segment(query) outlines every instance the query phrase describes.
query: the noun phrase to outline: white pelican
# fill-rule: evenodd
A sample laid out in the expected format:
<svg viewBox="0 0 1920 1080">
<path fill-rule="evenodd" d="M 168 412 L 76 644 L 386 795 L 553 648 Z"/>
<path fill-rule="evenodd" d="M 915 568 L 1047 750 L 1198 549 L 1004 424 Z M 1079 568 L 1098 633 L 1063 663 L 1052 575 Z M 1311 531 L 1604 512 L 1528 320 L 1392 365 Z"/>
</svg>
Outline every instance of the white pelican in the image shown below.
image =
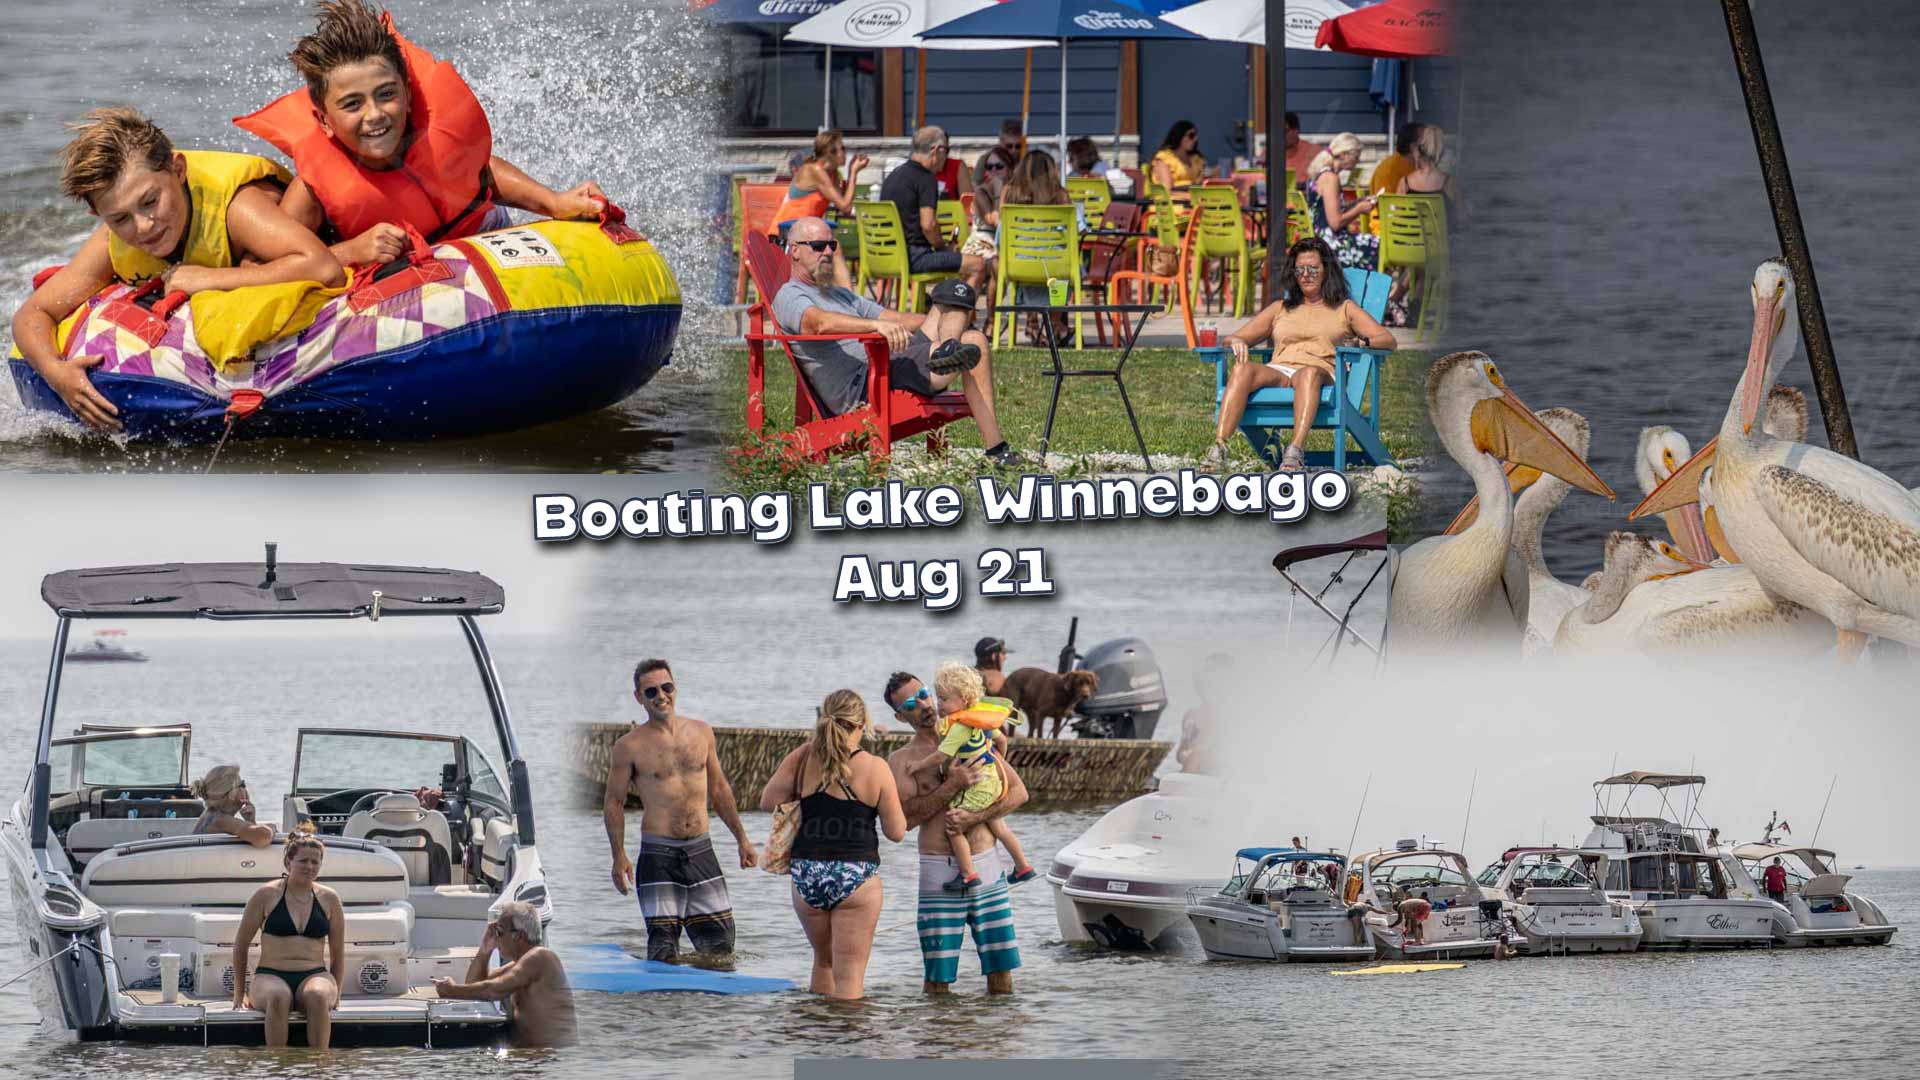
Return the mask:
<svg viewBox="0 0 1920 1080">
<path fill-rule="evenodd" d="M 1554 639 L 1555 654 L 1638 651 L 1654 656 L 1734 644 L 1763 646 L 1805 655 L 1828 649 L 1833 639 L 1833 626 L 1797 604 L 1770 599 L 1747 568 L 1735 565 L 1703 567 L 1672 545 L 1624 532 L 1613 532 L 1607 540 L 1606 567 L 1598 576 L 1590 601 L 1568 613 Z"/>
<path fill-rule="evenodd" d="M 1694 454 L 1689 440 L 1670 426 L 1658 425 L 1642 428 L 1635 458 L 1635 474 L 1643 497 L 1649 495 Z M 1704 563 L 1710 561 L 1712 557 L 1700 506 L 1690 503 L 1661 513 L 1672 543 L 1692 561 Z"/>
<path fill-rule="evenodd" d="M 1390 596 L 1389 635 L 1396 648 L 1433 648 L 1477 640 L 1516 647 L 1526 623 L 1529 599 L 1527 566 L 1510 547 L 1514 509 L 1503 462 L 1536 468 L 1590 492 L 1614 497 L 1610 488 L 1509 390 L 1490 357 L 1470 350 L 1443 356 L 1430 369 L 1426 390 L 1430 418 L 1445 450 L 1473 479 L 1480 509 L 1473 523 L 1455 534 L 1427 538 L 1406 549 L 1398 558 Z"/>
<path fill-rule="evenodd" d="M 1682 542 L 1677 533 L 1675 542 L 1694 561 L 1710 561 L 1717 565 L 1736 564 L 1741 561 L 1719 527 L 1710 492 L 1711 466 L 1702 469 L 1697 507 L 1681 506 L 1661 512 L 1672 534 L 1677 520 L 1683 529 L 1693 529 L 1695 521 L 1704 532 L 1710 552 L 1695 543 Z M 1666 426 L 1643 429 L 1638 474 L 1643 496 L 1648 496 L 1677 470 L 1677 463 L 1690 460 L 1691 450 L 1686 438 Z M 1809 424 L 1805 393 L 1789 385 L 1775 384 L 1769 392 L 1762 428 L 1768 435 L 1791 442 L 1803 441 Z"/>
<path fill-rule="evenodd" d="M 1755 429 L 1765 386 L 1770 386 L 1798 346 L 1795 296 L 1787 267 L 1778 260 L 1766 260 L 1755 272 L 1752 288 L 1754 322 L 1745 371 L 1723 420 L 1719 436 L 1640 504 L 1629 517 L 1671 508 L 1696 498 L 1707 464 L 1713 464 L 1711 496 L 1723 534 L 1771 597 L 1793 601 L 1823 615 L 1839 629 L 1838 646 L 1842 657 L 1856 656 L 1871 634 L 1920 647 L 1920 500 L 1898 483 L 1860 462 L 1802 443 L 1781 440 Z"/>
</svg>

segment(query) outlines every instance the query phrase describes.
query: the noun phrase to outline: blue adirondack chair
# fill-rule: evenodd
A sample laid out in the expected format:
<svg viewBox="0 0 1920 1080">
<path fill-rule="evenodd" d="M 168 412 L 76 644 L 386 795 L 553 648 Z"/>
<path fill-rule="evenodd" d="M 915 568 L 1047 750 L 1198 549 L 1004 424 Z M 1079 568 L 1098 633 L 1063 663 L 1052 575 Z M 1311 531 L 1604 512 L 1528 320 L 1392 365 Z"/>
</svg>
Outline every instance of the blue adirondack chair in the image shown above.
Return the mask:
<svg viewBox="0 0 1920 1080">
<path fill-rule="evenodd" d="M 1361 464 L 1393 464 L 1393 460 L 1379 434 L 1380 375 L 1388 351 L 1346 346 L 1337 349 L 1334 379 L 1320 388 L 1321 401 L 1312 426 L 1335 431 L 1334 451 L 1309 451 L 1307 464 L 1345 471 L 1349 457 L 1348 436 L 1358 445 L 1354 454 Z M 1251 394 L 1239 428 L 1270 468 L 1278 466 L 1284 444 L 1282 432 L 1292 430 L 1294 389 L 1287 386 L 1262 388 Z M 1392 282 L 1388 274 L 1347 267 L 1344 272 L 1350 293 L 1362 309 L 1377 320 L 1383 319 Z M 1216 368 L 1216 418 L 1234 357 L 1222 346 L 1206 346 L 1195 350 L 1204 358 L 1212 360 Z M 1251 355 L 1264 359 L 1272 354 L 1270 349 L 1256 349 Z"/>
</svg>

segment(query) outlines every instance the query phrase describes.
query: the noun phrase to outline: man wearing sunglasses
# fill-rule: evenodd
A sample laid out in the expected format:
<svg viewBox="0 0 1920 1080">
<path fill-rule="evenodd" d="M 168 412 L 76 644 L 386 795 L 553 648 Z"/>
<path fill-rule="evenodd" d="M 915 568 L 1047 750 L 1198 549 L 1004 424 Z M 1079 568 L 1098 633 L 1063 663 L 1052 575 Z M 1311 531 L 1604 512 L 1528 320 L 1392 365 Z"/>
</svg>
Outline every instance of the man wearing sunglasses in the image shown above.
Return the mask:
<svg viewBox="0 0 1920 1080">
<path fill-rule="evenodd" d="M 985 261 L 977 255 L 965 255 L 950 246 L 938 222 L 939 180 L 950 155 L 949 138 L 939 126 L 926 126 L 914 133 L 909 159 L 884 177 L 879 194 L 880 200 L 894 203 L 898 210 L 910 268 L 915 273 L 949 273 L 959 277 L 976 290 L 985 278 Z"/>
<path fill-rule="evenodd" d="M 908 769 L 939 749 L 936 725 L 938 710 L 932 689 L 908 672 L 893 673 L 882 695 L 896 719 L 914 729 L 912 740 L 888 756 L 909 828 L 916 829 L 920 862 L 917 928 L 923 955 L 923 990 L 929 994 L 948 993 L 957 979 L 964 934 L 970 932 L 989 993 L 1012 993 L 1012 972 L 1020 966 L 1005 861 L 986 822 L 1009 813 L 1027 801 L 1028 791 L 1008 760 L 997 761 L 1007 789 L 1001 799 L 986 811 L 976 813 L 949 808 L 952 800 L 979 778 L 979 771 L 970 765 L 954 762 L 938 784 Z M 976 869 L 984 883 L 958 894 L 943 888 L 957 874 L 948 835 L 965 832 Z"/>
<path fill-rule="evenodd" d="M 1005 442 L 997 422 L 988 344 L 984 335 L 968 328 L 973 312 L 974 290 L 959 281 L 942 282 L 933 289 L 932 311 L 926 315 L 895 312 L 848 288 L 845 264 L 831 228 L 819 217 L 798 218 L 788 229 L 788 251 L 793 273 L 772 300 L 773 317 L 786 333 L 800 335 L 879 334 L 886 338 L 890 353 L 891 387 L 930 397 L 959 381 L 989 458 L 1000 467 L 1017 468 L 1023 461 Z M 813 392 L 829 415 L 839 415 L 860 406 L 867 393 L 868 359 L 864 344 L 855 339 L 793 342 L 794 352 Z"/>
<path fill-rule="evenodd" d="M 620 894 L 633 885 L 648 930 L 648 959 L 672 962 L 677 959 L 683 929 L 697 952 L 706 955 L 725 955 L 733 951 L 735 927 L 727 885 L 709 838 L 708 806 L 712 806 L 737 839 L 740 868 L 755 867 L 758 857 L 738 813 L 733 792 L 718 760 L 716 739 L 709 724 L 678 713 L 672 672 L 664 659 L 641 660 L 634 673 L 634 695 L 648 717 L 613 744 L 602 812 L 612 851 L 612 880 Z M 631 785 L 637 785 L 643 809 L 637 874 L 624 849 L 625 799 Z"/>
</svg>

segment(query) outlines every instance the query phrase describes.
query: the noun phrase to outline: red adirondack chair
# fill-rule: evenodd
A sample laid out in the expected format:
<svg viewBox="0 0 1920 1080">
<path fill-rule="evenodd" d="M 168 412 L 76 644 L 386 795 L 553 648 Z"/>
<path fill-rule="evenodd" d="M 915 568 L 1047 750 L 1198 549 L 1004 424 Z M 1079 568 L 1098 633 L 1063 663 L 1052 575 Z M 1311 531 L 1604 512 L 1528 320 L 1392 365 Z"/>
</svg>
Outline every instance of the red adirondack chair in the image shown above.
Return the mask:
<svg viewBox="0 0 1920 1080">
<path fill-rule="evenodd" d="M 788 255 L 764 236 L 748 235 L 743 246 L 746 264 L 760 298 L 749 311 L 749 392 L 747 414 L 749 429 L 757 435 L 765 429 L 765 371 L 767 343 L 777 342 L 787 356 L 795 376 L 795 428 L 784 437 L 792 454 L 822 463 L 832 454 L 856 449 L 863 439 L 874 458 L 889 456 L 893 442 L 927 432 L 929 452 L 938 453 L 945 447 L 941 427 L 972 414 L 963 394 L 955 389 L 928 398 L 890 386 L 890 353 L 884 338 L 877 334 L 798 335 L 785 333 L 772 316 L 772 300 L 790 276 L 791 262 Z M 817 398 L 793 349 L 794 341 L 859 341 L 866 349 L 869 364 L 866 404 L 839 415 L 829 417 Z"/>
</svg>

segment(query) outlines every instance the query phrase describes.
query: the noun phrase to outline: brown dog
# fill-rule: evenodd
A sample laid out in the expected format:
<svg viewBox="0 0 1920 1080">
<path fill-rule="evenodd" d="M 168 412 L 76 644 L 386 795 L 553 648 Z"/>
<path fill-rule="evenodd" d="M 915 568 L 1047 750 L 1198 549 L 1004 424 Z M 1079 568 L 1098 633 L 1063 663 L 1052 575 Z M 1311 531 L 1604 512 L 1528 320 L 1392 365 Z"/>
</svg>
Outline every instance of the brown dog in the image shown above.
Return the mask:
<svg viewBox="0 0 1920 1080">
<path fill-rule="evenodd" d="M 1098 688 L 1098 676 L 1093 672 L 1082 669 L 1060 674 L 1037 667 L 1023 667 L 1007 676 L 999 695 L 1010 700 L 1027 715 L 1031 724 L 1031 733 L 1037 737 L 1045 720 L 1053 719 L 1050 738 L 1058 738 L 1066 720 L 1079 704 L 1094 694 Z"/>
</svg>

